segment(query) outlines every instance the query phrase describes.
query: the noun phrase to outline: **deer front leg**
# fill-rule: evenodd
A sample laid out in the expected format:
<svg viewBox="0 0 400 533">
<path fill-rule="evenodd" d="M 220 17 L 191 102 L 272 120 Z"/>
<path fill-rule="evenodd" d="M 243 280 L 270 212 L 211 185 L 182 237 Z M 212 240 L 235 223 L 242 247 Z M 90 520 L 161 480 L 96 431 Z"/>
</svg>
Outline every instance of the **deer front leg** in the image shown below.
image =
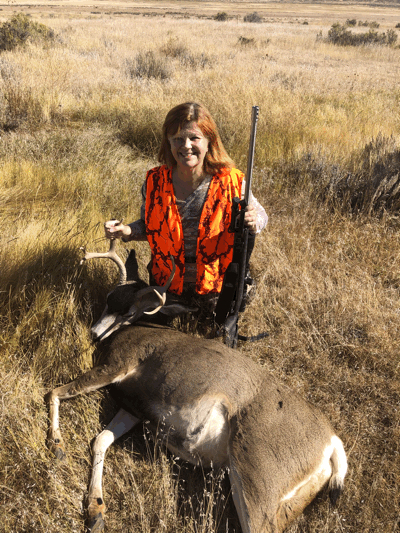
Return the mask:
<svg viewBox="0 0 400 533">
<path fill-rule="evenodd" d="M 102 490 L 102 479 L 105 453 L 110 445 L 117 439 L 134 427 L 140 421 L 136 417 L 127 412 L 123 409 L 121 409 L 106 428 L 96 437 L 93 446 L 93 462 L 92 475 L 89 488 L 88 499 L 88 526 L 91 533 L 97 533 L 103 531 L 104 527 L 104 521 L 105 507 Z"/>
<path fill-rule="evenodd" d="M 64 445 L 59 426 L 59 411 L 60 399 L 64 399 L 71 398 L 83 392 L 85 392 L 77 387 L 75 381 L 55 389 L 45 396 L 45 400 L 49 406 L 49 412 L 50 424 L 47 436 L 47 447 L 53 452 L 57 459 L 61 460 L 65 459 L 66 454 L 65 453 Z"/>
<path fill-rule="evenodd" d="M 119 379 L 126 374 L 129 369 L 116 369 L 111 371 L 105 367 L 96 367 L 70 383 L 57 388 L 50 392 L 44 397 L 49 406 L 49 412 L 50 424 L 47 436 L 47 447 L 54 453 L 57 458 L 61 460 L 65 458 L 65 450 L 59 426 L 59 405 L 61 400 L 72 398 L 82 394 L 97 390 Z"/>
<path fill-rule="evenodd" d="M 46 398 L 49 404 L 49 410 L 50 424 L 47 436 L 47 445 L 51 452 L 53 452 L 56 458 L 60 460 L 65 460 L 65 455 L 64 444 L 61 435 L 59 427 L 59 407 L 60 401 L 58 397 L 54 395 L 54 391 L 50 392 Z"/>
</svg>

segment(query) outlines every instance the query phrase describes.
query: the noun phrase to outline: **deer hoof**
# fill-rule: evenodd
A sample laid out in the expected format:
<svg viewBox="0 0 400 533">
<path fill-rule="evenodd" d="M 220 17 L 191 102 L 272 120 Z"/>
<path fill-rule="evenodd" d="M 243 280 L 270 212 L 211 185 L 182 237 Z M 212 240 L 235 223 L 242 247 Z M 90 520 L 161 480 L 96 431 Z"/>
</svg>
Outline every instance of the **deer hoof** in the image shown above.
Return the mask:
<svg viewBox="0 0 400 533">
<path fill-rule="evenodd" d="M 99 533 L 104 531 L 104 522 L 103 517 L 101 512 L 100 512 L 95 516 L 91 517 L 88 522 L 88 531 L 91 533 Z"/>
<path fill-rule="evenodd" d="M 57 460 L 62 461 L 66 458 L 66 453 L 65 453 L 62 440 L 57 438 L 51 438 L 49 437 L 47 441 L 47 445 L 49 449 L 55 456 Z"/>
<path fill-rule="evenodd" d="M 66 453 L 64 451 L 61 447 L 55 447 L 55 449 L 53 449 L 53 452 L 57 460 L 62 461 L 64 461 L 66 457 Z"/>
</svg>

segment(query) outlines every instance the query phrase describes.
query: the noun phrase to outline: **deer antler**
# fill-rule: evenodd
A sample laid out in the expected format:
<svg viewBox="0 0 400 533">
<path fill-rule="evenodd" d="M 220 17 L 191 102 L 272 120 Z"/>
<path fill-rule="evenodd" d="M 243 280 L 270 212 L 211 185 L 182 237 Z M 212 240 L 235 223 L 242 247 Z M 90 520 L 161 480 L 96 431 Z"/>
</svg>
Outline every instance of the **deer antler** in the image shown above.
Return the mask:
<svg viewBox="0 0 400 533">
<path fill-rule="evenodd" d="M 110 248 L 108 252 L 102 253 L 95 253 L 97 252 L 90 253 L 86 252 L 85 247 L 79 248 L 84 251 L 86 256 L 81 260 L 80 264 L 82 264 L 85 260 L 95 258 L 108 258 L 115 262 L 118 267 L 120 272 L 120 276 L 119 285 L 124 285 L 127 281 L 127 274 L 125 266 L 121 258 L 117 254 L 115 250 L 116 240 L 111 238 L 110 243 Z"/>
<path fill-rule="evenodd" d="M 149 287 L 157 296 L 160 300 L 160 304 L 157 308 L 153 310 L 148 312 L 144 312 L 145 314 L 150 315 L 157 313 L 163 306 L 166 302 L 166 295 L 167 291 L 171 284 L 175 273 L 176 267 L 174 259 L 172 255 L 170 255 L 172 266 L 172 270 L 170 275 L 167 281 L 163 287 L 159 287 L 160 290 L 153 287 Z"/>
<path fill-rule="evenodd" d="M 145 295 L 146 295 L 154 292 L 159 300 L 159 304 L 153 311 L 144 311 L 145 314 L 151 315 L 156 313 L 166 304 L 167 292 L 172 282 L 176 269 L 175 261 L 172 255 L 170 255 L 172 266 L 171 274 L 163 287 L 158 286 L 156 287 L 152 286 L 138 291 L 137 296 L 141 301 Z M 108 252 L 102 253 L 95 252 L 87 253 L 84 247 L 79 248 L 85 252 L 84 258 L 80 261 L 81 265 L 85 260 L 95 258 L 108 258 L 114 261 L 118 266 L 120 273 L 119 285 L 125 285 L 127 282 L 127 273 L 125 265 L 121 259 L 117 254 L 115 250 L 116 239 L 110 239 L 110 248 Z"/>
</svg>

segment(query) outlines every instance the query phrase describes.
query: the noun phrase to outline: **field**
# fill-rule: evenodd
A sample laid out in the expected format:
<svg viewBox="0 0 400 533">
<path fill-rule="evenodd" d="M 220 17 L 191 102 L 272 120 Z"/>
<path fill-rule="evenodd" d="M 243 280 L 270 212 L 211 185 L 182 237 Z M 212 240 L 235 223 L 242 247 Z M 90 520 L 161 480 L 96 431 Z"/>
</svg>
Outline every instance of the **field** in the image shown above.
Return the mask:
<svg viewBox="0 0 400 533">
<path fill-rule="evenodd" d="M 14 13 L 24 13 L 53 32 L 37 26 L 25 44 L 0 51 L 0 319 L 0 533 L 68 533 L 85 531 L 85 505 L 91 462 L 91 441 L 117 410 L 106 390 L 62 403 L 60 421 L 69 457 L 60 465 L 46 448 L 47 412 L 43 399 L 46 392 L 91 367 L 95 352 L 89 337 L 90 326 L 103 310 L 106 294 L 116 282 L 115 265 L 100 261 L 80 266 L 81 246 L 102 252 L 106 247 L 101 223 L 113 216 L 135 221 L 140 211 L 140 188 L 147 169 L 156 165 L 162 120 L 173 105 L 190 100 L 203 102 L 215 117 L 225 146 L 239 168 L 246 169 L 251 105 L 260 105 L 253 190 L 270 216 L 268 228 L 258 236 L 251 266 L 258 292 L 240 320 L 243 335 L 269 330 L 269 338 L 252 344 L 240 343 L 240 349 L 326 413 L 344 443 L 350 461 L 345 490 L 336 509 L 330 508 L 324 493 L 288 531 L 292 533 L 395 533 L 400 531 L 400 273 L 400 174 L 400 39 L 390 45 L 339 46 L 327 38 L 333 24 L 356 20 L 345 28 L 356 35 L 373 29 L 380 35 L 399 35 L 400 8 L 395 4 L 224 2 L 101 2 L 12 3 L 0 5 L 0 23 L 9 21 Z M 159 449 L 141 426 L 108 450 L 104 478 L 107 532 L 240 533 L 225 474 L 194 469 Z M 136 243 L 143 277 L 150 254 L 147 243 Z M 256 12 L 261 22 L 244 22 L 243 17 Z M 183 321 L 176 326 L 193 331 L 193 325 Z M 119 245 L 121 254 L 132 245 Z"/>
</svg>

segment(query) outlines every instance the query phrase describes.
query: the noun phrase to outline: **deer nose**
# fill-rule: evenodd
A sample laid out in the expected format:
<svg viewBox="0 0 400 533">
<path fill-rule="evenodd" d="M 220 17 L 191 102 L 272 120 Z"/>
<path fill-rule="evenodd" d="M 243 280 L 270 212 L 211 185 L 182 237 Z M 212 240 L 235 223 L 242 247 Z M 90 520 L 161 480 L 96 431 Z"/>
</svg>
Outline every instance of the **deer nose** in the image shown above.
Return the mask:
<svg viewBox="0 0 400 533">
<path fill-rule="evenodd" d="M 96 343 L 97 342 L 100 340 L 100 336 L 97 332 L 93 330 L 93 327 L 90 331 L 91 336 L 91 340 Z"/>
</svg>

